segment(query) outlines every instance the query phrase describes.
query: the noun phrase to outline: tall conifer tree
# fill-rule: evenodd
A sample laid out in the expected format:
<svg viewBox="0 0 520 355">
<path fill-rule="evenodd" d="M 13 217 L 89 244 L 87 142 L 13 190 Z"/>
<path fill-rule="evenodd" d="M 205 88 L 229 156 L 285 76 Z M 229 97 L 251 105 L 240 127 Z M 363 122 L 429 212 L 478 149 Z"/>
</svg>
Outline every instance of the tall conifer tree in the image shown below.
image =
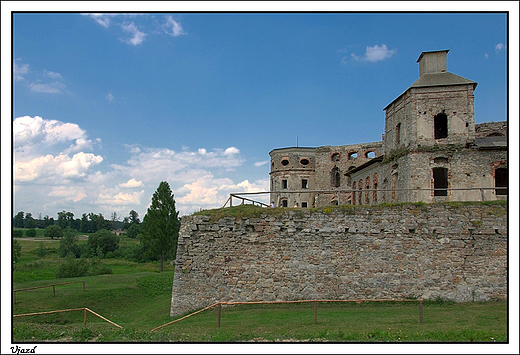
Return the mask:
<svg viewBox="0 0 520 355">
<path fill-rule="evenodd" d="M 175 259 L 178 235 L 180 226 L 180 221 L 175 206 L 174 195 L 169 185 L 165 180 L 159 184 L 159 186 L 153 195 L 151 203 L 143 220 L 143 243 L 156 255 L 160 257 L 160 270 L 163 271 L 163 266 L 164 258 L 170 251 Z"/>
</svg>

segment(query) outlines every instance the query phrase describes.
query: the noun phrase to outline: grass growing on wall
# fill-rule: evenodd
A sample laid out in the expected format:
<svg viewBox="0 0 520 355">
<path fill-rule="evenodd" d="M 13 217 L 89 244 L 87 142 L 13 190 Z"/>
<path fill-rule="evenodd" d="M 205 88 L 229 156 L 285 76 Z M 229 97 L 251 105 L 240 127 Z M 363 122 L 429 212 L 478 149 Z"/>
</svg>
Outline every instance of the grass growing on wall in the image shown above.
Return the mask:
<svg viewBox="0 0 520 355">
<path fill-rule="evenodd" d="M 406 206 L 413 206 L 426 207 L 432 205 L 448 205 L 452 207 L 467 206 L 491 205 L 500 206 L 507 206 L 507 200 L 497 200 L 493 201 L 481 201 L 441 202 L 428 204 L 424 202 L 416 202 L 382 203 L 374 205 L 333 205 L 310 209 L 300 208 L 269 208 L 261 207 L 256 205 L 248 204 L 216 209 L 203 210 L 192 215 L 209 216 L 211 221 L 215 222 L 224 217 L 243 218 L 259 218 L 265 215 L 281 216 L 290 211 L 294 213 L 319 212 L 330 213 L 335 212 L 354 213 L 356 209 L 365 208 L 392 208 Z M 499 213 L 505 213 L 504 211 Z"/>
</svg>

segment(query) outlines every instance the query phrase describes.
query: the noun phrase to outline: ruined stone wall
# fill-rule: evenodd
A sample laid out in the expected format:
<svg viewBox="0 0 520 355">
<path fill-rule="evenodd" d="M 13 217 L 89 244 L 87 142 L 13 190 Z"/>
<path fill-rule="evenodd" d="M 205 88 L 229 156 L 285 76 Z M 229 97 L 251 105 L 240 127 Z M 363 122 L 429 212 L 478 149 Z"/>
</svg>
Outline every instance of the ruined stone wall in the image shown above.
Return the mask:
<svg viewBox="0 0 520 355">
<path fill-rule="evenodd" d="M 475 137 L 473 85 L 463 85 L 416 88 L 412 88 L 385 108 L 385 139 L 384 144 L 385 154 L 390 155 L 394 150 L 404 147 L 415 149 L 421 146 L 431 146 L 437 144 L 464 144 L 473 142 Z M 448 138 L 434 139 L 434 116 L 440 113 L 446 114 L 448 123 Z"/>
<path fill-rule="evenodd" d="M 506 273 L 507 267 L 507 211 L 505 205 L 466 204 L 459 206 L 434 204 L 381 207 L 348 207 L 318 211 L 306 210 L 290 211 L 272 210 L 259 218 L 223 218 L 213 223 L 208 216 L 184 216 L 179 236 L 170 315 L 175 316 L 207 306 L 219 301 L 251 301 L 325 299 L 375 299 L 417 297 L 421 299 L 433 299 L 440 297 L 456 301 L 480 301 L 507 297 Z"/>
<path fill-rule="evenodd" d="M 414 93 L 415 107 L 412 108 L 414 119 L 411 123 L 417 125 L 417 133 L 415 145 L 430 146 L 438 144 L 463 144 L 470 143 L 475 140 L 474 107 L 473 84 L 462 85 L 420 88 L 413 89 Z M 448 121 L 448 137 L 441 139 L 434 139 L 434 116 L 440 113 L 445 113 Z"/>
<path fill-rule="evenodd" d="M 477 124 L 475 126 L 475 132 L 476 138 L 486 137 L 492 134 L 497 134 L 507 136 L 507 121 L 501 121 L 499 122 L 488 122 Z"/>
</svg>

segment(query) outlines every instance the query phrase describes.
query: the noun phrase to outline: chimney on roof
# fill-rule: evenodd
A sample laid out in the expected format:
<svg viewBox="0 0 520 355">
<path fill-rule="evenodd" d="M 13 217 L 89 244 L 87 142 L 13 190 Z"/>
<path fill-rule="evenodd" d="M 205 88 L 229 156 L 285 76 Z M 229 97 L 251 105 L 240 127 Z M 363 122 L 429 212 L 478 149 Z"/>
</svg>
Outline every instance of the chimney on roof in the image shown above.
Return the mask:
<svg viewBox="0 0 520 355">
<path fill-rule="evenodd" d="M 442 50 L 440 51 L 422 52 L 420 56 L 417 61 L 419 63 L 420 77 L 424 74 L 438 73 L 447 72 L 447 54 L 450 50 Z"/>
</svg>

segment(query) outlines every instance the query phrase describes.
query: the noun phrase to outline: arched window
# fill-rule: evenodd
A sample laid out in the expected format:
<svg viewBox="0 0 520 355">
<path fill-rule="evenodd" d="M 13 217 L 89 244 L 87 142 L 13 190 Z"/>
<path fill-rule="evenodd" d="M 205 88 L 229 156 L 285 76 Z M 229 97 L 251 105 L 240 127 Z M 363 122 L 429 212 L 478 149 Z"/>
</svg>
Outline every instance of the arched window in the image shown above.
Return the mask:
<svg viewBox="0 0 520 355">
<path fill-rule="evenodd" d="M 340 153 L 336 153 L 338 152 L 334 153 L 331 156 L 331 161 L 339 161 L 340 159 L 340 155 L 341 157 Z"/>
<path fill-rule="evenodd" d="M 340 171 L 338 167 L 334 167 L 331 171 L 331 186 L 334 187 L 340 187 L 341 180 L 341 176 Z"/>
<path fill-rule="evenodd" d="M 401 141 L 401 123 L 399 123 L 396 125 L 395 134 L 395 141 L 396 145 L 399 145 Z"/>
<path fill-rule="evenodd" d="M 361 178 L 358 182 L 359 195 L 358 198 L 358 204 L 361 205 L 362 203 L 362 195 L 363 181 Z"/>
<path fill-rule="evenodd" d="M 365 157 L 369 159 L 371 159 L 375 158 L 375 152 L 373 151 L 368 151 L 365 153 Z"/>
<path fill-rule="evenodd" d="M 357 184 L 355 180 L 352 184 L 352 191 L 353 189 L 352 194 L 352 204 L 355 205 L 356 203 L 356 191 L 355 193 L 357 186 Z"/>
<path fill-rule="evenodd" d="M 369 205 L 369 191 L 368 191 L 370 188 L 370 178 L 368 175 L 365 180 L 365 188 L 367 191 L 365 193 L 365 204 Z"/>
<path fill-rule="evenodd" d="M 373 203 L 377 203 L 377 195 L 378 181 L 378 177 L 377 173 L 374 173 L 373 176 Z"/>
</svg>

